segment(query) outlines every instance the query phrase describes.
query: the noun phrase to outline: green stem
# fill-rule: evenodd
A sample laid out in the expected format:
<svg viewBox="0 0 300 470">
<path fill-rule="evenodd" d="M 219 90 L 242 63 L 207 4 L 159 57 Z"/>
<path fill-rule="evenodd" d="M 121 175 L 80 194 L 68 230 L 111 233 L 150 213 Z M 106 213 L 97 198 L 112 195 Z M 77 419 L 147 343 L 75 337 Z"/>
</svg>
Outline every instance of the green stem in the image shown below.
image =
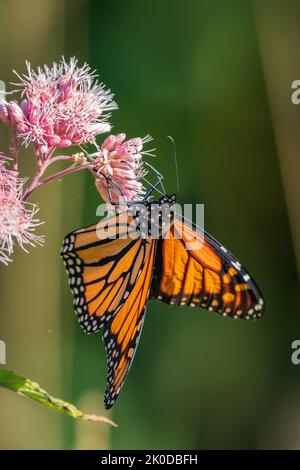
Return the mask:
<svg viewBox="0 0 300 470">
<path fill-rule="evenodd" d="M 92 414 L 85 414 L 74 405 L 52 396 L 46 391 L 40 387 L 40 385 L 30 380 L 16 374 L 8 369 L 0 368 L 0 387 L 8 389 L 20 395 L 28 398 L 54 410 L 75 418 L 97 422 L 102 422 L 117 427 L 117 425 L 112 421 L 104 416 L 100 416 Z"/>
</svg>

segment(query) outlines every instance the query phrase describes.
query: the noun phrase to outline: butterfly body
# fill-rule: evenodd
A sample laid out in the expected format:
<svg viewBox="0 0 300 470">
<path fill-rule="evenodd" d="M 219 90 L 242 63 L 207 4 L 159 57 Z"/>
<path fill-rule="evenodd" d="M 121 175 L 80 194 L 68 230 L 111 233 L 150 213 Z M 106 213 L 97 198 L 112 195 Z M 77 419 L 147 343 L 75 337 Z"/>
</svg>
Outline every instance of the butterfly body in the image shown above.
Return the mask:
<svg viewBox="0 0 300 470">
<path fill-rule="evenodd" d="M 65 238 L 61 254 L 68 272 L 70 286 L 74 296 L 74 307 L 81 325 L 86 333 L 93 333 L 102 328 L 102 335 L 107 354 L 108 377 L 105 398 L 105 407 L 111 408 L 119 394 L 132 363 L 140 336 L 145 316 L 148 300 L 154 298 L 171 305 L 197 307 L 215 311 L 225 316 L 250 320 L 259 318 L 263 311 L 264 303 L 261 293 L 253 280 L 232 254 L 208 234 L 179 215 L 173 209 L 175 202 L 175 195 L 165 195 L 157 201 L 145 201 L 133 205 L 123 212 L 113 217 L 102 220 L 99 224 L 75 231 Z"/>
</svg>

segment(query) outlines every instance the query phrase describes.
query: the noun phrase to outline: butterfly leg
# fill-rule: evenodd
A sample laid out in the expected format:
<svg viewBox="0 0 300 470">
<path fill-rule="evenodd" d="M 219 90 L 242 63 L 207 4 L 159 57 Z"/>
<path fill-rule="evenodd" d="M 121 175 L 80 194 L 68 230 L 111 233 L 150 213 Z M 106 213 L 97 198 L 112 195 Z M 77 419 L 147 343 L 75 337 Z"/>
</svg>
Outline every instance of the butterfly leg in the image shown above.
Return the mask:
<svg viewBox="0 0 300 470">
<path fill-rule="evenodd" d="M 109 177 L 100 172 L 101 176 L 102 176 L 105 178 L 107 185 L 108 194 L 110 202 L 111 205 L 113 206 L 128 205 L 128 202 L 126 202 L 125 197 L 121 190 L 117 184 L 113 182 L 113 184 L 117 187 L 119 191 L 121 196 L 123 197 L 123 201 L 115 202 L 114 202 L 112 198 L 111 185 L 112 182 Z"/>
<path fill-rule="evenodd" d="M 134 201 L 126 201 L 124 195 L 119 187 L 116 183 L 112 182 L 110 178 L 105 175 L 101 172 L 99 173 L 105 178 L 107 185 L 108 192 L 110 203 L 113 206 L 118 206 L 122 205 L 127 206 L 142 202 L 140 200 Z M 165 195 L 165 191 L 163 185 L 164 178 L 161 173 L 160 173 L 151 165 L 147 162 L 145 162 L 146 165 L 152 169 L 157 177 L 157 181 L 153 184 L 151 184 L 151 186 L 147 192 L 146 193 L 143 199 L 147 200 L 153 192 L 157 189 L 159 185 L 162 185 L 163 190 Z M 118 189 L 120 193 L 124 200 L 123 201 L 115 202 L 113 201 L 111 189 L 111 183 L 113 183 Z"/>
<path fill-rule="evenodd" d="M 157 177 L 157 181 L 153 184 L 151 186 L 145 195 L 145 199 L 149 198 L 149 197 L 155 190 L 161 184 L 164 192 L 165 193 L 163 185 L 164 178 L 161 173 L 160 173 L 151 165 L 147 162 L 145 162 L 145 166 L 146 165 L 152 169 Z"/>
</svg>

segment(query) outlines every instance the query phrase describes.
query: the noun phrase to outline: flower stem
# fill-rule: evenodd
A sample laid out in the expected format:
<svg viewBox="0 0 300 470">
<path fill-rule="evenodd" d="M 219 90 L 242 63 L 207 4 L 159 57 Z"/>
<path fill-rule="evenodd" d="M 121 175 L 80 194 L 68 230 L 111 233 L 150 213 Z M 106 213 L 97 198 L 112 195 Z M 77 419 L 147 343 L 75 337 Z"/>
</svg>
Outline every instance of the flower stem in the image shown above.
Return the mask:
<svg viewBox="0 0 300 470">
<path fill-rule="evenodd" d="M 40 179 L 46 168 L 46 165 L 40 161 L 39 160 L 37 167 L 36 175 L 34 177 L 30 185 L 27 189 L 24 194 L 23 199 L 25 201 L 29 198 L 32 193 L 41 183 L 40 184 Z"/>
<path fill-rule="evenodd" d="M 74 165 L 74 164 L 68 167 L 68 168 L 49 176 L 40 181 L 40 184 L 45 184 L 54 180 L 58 178 L 60 178 L 64 176 L 86 168 L 90 168 L 91 167 L 91 163 L 89 162 L 88 164 L 82 165 Z"/>
<path fill-rule="evenodd" d="M 58 161 L 67 160 L 73 160 L 72 157 L 64 156 L 58 156 L 49 160 L 45 160 L 43 163 L 39 163 L 38 165 L 36 174 L 31 183 L 30 187 L 26 191 L 23 199 L 26 201 L 30 196 L 33 192 L 36 189 L 40 186 L 50 182 L 56 179 L 61 178 L 64 176 L 86 168 L 91 168 L 91 164 L 90 162 L 84 165 L 73 164 L 69 166 L 69 167 L 65 169 L 55 173 L 43 179 L 41 179 L 45 171 L 49 165 Z"/>
</svg>

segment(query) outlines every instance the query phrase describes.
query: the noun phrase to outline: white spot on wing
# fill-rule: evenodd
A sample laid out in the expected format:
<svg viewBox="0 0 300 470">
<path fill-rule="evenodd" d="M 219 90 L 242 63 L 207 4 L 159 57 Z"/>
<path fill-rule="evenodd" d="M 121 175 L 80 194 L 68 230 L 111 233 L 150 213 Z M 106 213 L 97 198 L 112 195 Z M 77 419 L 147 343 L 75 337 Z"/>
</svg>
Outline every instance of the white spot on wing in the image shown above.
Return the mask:
<svg viewBox="0 0 300 470">
<path fill-rule="evenodd" d="M 233 266 L 239 271 L 241 268 L 241 264 L 238 262 L 231 261 L 233 262 L 231 262 L 232 266 Z"/>
</svg>

